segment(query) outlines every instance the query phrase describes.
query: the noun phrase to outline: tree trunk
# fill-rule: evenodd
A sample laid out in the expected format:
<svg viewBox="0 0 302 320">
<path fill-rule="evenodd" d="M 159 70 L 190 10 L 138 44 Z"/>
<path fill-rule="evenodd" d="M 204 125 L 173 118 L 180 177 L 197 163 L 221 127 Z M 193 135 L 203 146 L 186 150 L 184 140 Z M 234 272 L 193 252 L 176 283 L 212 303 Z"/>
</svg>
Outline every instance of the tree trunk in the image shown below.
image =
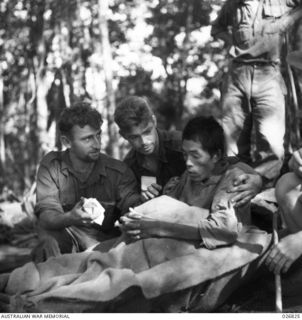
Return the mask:
<svg viewBox="0 0 302 320">
<path fill-rule="evenodd" d="M 5 142 L 4 138 L 5 134 L 5 129 L 4 114 L 5 116 L 4 107 L 3 86 L 4 88 L 3 80 L 2 71 L 0 68 L 0 162 L 1 168 L 4 168 L 5 166 L 6 157 L 5 156 Z"/>
<path fill-rule="evenodd" d="M 31 113 L 30 114 L 30 134 L 31 146 L 29 146 L 29 150 L 31 151 L 30 172 L 34 178 L 36 167 L 42 156 L 45 150 L 45 147 L 50 139 L 47 134 L 47 118 L 48 112 L 46 98 L 47 93 L 45 71 L 44 69 L 45 65 L 46 49 L 44 37 L 44 33 L 45 25 L 43 15 L 45 11 L 45 1 L 39 0 L 36 5 L 31 7 L 30 17 L 34 17 L 37 19 L 30 19 L 30 26 L 31 56 L 31 69 L 29 73 L 31 78 L 31 86 L 32 98 L 28 102 Z"/>
<path fill-rule="evenodd" d="M 4 107 L 4 94 L 3 96 L 4 83 L 3 79 L 2 70 L 0 66 L 0 189 L 2 189 L 3 185 L 6 181 L 6 174 L 5 165 L 6 161 L 5 146 L 5 138 L 4 140 L 5 134 L 5 125 L 4 114 L 5 116 Z"/>
<path fill-rule="evenodd" d="M 179 130 L 182 125 L 182 117 L 184 109 L 184 102 L 186 97 L 187 91 L 187 82 L 188 78 L 187 63 L 188 52 L 190 48 L 189 43 L 190 34 L 192 29 L 193 13 L 194 8 L 192 0 L 187 0 L 187 12 L 185 28 L 185 36 L 183 42 L 182 48 L 180 51 L 180 67 L 179 74 L 175 76 L 177 77 L 178 96 L 178 100 L 176 105 L 177 109 L 176 114 L 176 126 Z"/>
<path fill-rule="evenodd" d="M 113 85 L 112 57 L 111 47 L 109 40 L 109 33 L 107 21 L 109 7 L 108 0 L 98 0 L 99 10 L 99 23 L 101 38 L 103 62 L 103 68 L 105 76 L 105 80 L 107 93 L 106 99 L 107 105 L 107 114 L 108 128 L 109 142 L 107 148 L 107 152 L 115 158 L 119 158 L 119 151 L 118 144 L 117 129 L 114 123 L 114 113 L 116 104 L 115 101 L 115 97 Z"/>
</svg>

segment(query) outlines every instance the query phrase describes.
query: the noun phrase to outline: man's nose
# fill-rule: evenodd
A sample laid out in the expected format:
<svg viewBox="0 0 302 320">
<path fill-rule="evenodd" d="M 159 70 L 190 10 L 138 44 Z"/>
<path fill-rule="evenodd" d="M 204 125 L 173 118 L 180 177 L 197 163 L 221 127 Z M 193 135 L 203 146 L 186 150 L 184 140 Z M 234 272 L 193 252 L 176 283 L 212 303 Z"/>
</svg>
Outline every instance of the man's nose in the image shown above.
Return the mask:
<svg viewBox="0 0 302 320">
<path fill-rule="evenodd" d="M 100 149 L 101 145 L 101 139 L 98 137 L 94 137 L 93 142 L 93 147 Z"/>
<path fill-rule="evenodd" d="M 148 143 L 148 136 L 142 135 L 141 137 L 141 141 L 143 145 L 149 144 Z"/>
<path fill-rule="evenodd" d="M 193 166 L 193 164 L 189 156 L 186 160 L 186 165 L 188 168 Z"/>
</svg>

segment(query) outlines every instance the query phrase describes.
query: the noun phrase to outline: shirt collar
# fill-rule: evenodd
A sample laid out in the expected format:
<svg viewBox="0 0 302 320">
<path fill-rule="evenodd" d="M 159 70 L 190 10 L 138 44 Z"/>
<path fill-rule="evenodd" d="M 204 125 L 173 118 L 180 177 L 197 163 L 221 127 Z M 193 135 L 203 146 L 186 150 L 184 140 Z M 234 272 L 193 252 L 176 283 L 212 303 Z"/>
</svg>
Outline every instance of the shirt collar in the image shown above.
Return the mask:
<svg viewBox="0 0 302 320">
<path fill-rule="evenodd" d="M 229 165 L 227 160 L 228 159 L 224 158 L 219 161 L 218 162 L 215 167 L 213 173 L 209 178 L 206 183 L 209 184 L 216 184 L 220 181 L 221 177 L 225 172 L 227 169 Z"/>
<path fill-rule="evenodd" d="M 61 155 L 61 159 L 62 161 L 61 166 L 61 170 L 63 173 L 67 173 L 67 171 L 74 172 L 70 159 L 70 152 L 68 148 L 67 150 L 63 151 Z M 93 174 L 92 176 L 100 175 L 102 176 L 106 176 L 106 170 L 105 159 L 101 153 L 100 153 L 99 157 L 93 169 Z"/>
<path fill-rule="evenodd" d="M 69 149 L 66 150 L 61 153 L 61 171 L 66 173 L 68 171 L 73 170 L 72 167 L 69 155 Z"/>
<path fill-rule="evenodd" d="M 212 175 L 207 179 L 205 181 L 195 182 L 197 183 L 204 186 L 215 185 L 220 181 L 221 177 L 225 172 L 227 169 L 229 165 L 227 159 L 224 158 L 217 163 Z M 189 176 L 189 174 L 187 174 L 188 179 L 190 179 Z"/>
</svg>

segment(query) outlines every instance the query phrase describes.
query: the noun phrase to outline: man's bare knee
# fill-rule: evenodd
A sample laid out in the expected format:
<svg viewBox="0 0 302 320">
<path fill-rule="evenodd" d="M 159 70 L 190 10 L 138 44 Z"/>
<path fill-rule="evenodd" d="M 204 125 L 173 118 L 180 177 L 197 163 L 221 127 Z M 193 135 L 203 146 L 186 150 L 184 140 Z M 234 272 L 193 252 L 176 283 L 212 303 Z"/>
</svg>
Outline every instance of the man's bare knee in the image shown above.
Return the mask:
<svg viewBox="0 0 302 320">
<path fill-rule="evenodd" d="M 292 172 L 290 173 L 284 174 L 278 181 L 275 188 L 275 192 L 276 198 L 280 206 L 282 203 L 286 202 L 290 199 L 288 198 L 293 198 L 296 196 L 298 197 L 300 193 L 302 193 L 300 190 L 300 186 L 302 185 L 302 180 L 293 173 Z"/>
<path fill-rule="evenodd" d="M 295 232 L 301 228 L 302 224 L 302 218 L 301 214 L 302 210 L 302 204 L 299 200 L 302 194 L 302 179 L 293 173 L 289 173 L 282 176 L 278 181 L 275 189 L 276 197 L 278 203 L 282 213 L 282 217 L 286 226 L 290 232 Z"/>
</svg>

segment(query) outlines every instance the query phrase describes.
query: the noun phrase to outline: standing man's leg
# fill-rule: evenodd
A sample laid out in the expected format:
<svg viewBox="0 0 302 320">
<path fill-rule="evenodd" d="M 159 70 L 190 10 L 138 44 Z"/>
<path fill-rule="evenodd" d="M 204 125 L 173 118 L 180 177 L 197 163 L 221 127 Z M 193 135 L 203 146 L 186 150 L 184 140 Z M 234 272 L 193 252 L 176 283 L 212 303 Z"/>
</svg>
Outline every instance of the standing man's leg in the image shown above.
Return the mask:
<svg viewBox="0 0 302 320">
<path fill-rule="evenodd" d="M 252 125 L 251 110 L 249 101 L 250 97 L 249 96 L 251 80 L 249 70 L 249 66 L 245 65 L 239 65 L 233 63 L 223 81 L 221 91 L 221 123 L 225 133 L 227 152 L 228 156 L 238 156 L 243 161 L 249 163 L 251 159 L 250 156 L 250 149 Z"/>
<path fill-rule="evenodd" d="M 265 66 L 255 66 L 252 88 L 252 106 L 253 120 L 255 127 L 255 160 L 254 166 L 256 171 L 273 183 L 279 176 L 284 157 L 285 116 L 285 102 L 286 88 L 278 67 L 269 65 Z"/>
</svg>

